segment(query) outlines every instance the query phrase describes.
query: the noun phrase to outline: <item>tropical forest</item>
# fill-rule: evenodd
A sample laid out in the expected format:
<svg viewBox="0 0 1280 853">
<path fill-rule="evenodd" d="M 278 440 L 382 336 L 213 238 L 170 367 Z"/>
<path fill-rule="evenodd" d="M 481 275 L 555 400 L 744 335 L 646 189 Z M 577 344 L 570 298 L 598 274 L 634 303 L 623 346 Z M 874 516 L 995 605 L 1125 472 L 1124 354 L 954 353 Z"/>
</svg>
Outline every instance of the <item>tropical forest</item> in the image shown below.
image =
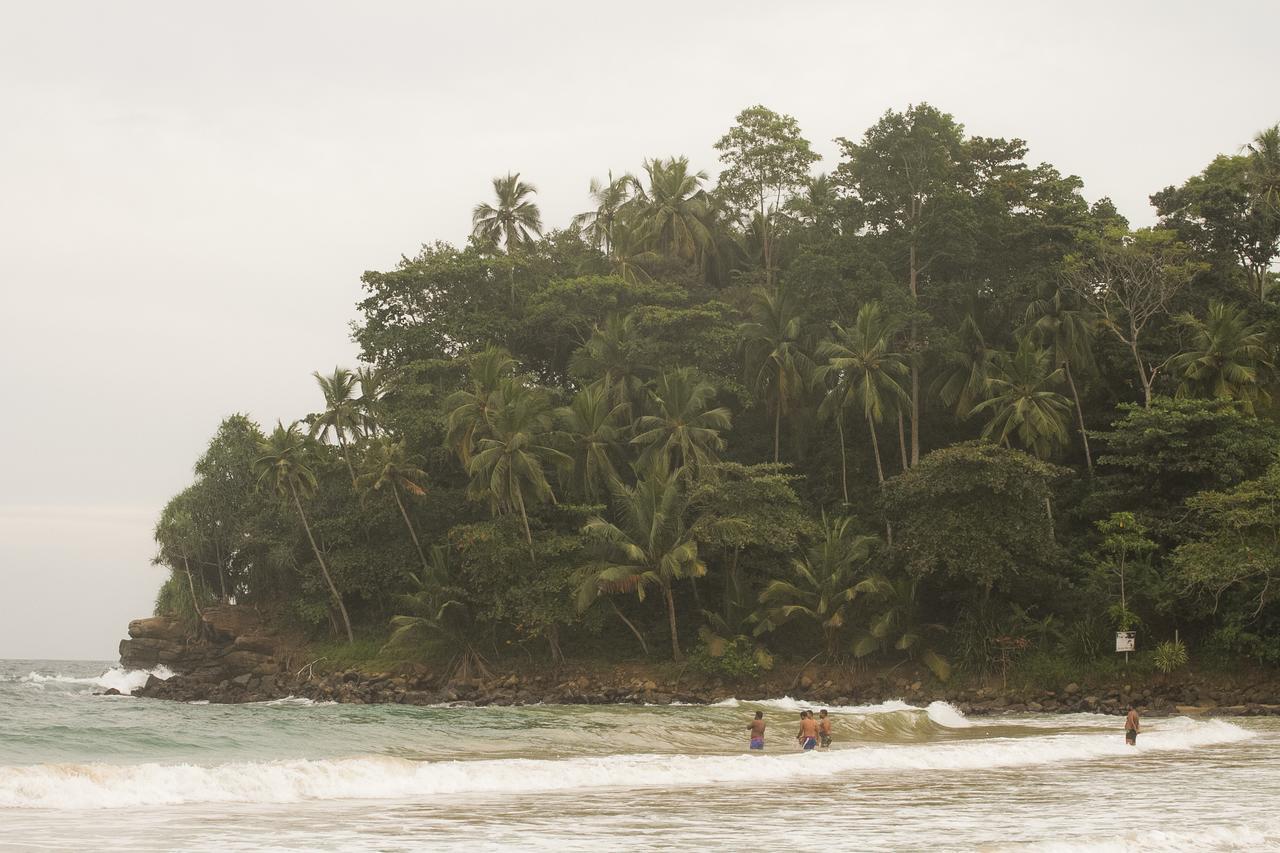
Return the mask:
<svg viewBox="0 0 1280 853">
<path fill-rule="evenodd" d="M 388 269 L 366 271 L 353 329 L 360 363 L 315 366 L 313 410 L 273 424 L 230 413 L 156 523 L 156 562 L 169 570 L 156 610 L 194 620 L 205 608 L 231 602 L 254 607 L 273 626 L 331 651 L 432 662 L 461 674 L 569 661 L 678 663 L 709 673 L 749 678 L 789 660 L 886 667 L 906 662 L 942 681 L 1016 659 L 1102 668 L 1117 665 L 1116 632 L 1135 632 L 1133 664 L 1169 671 L 1194 661 L 1280 666 L 1280 290 L 1280 125 L 1272 125 L 1150 193 L 1152 227 L 1135 227 L 1103 196 L 1090 204 L 1081 178 L 1029 159 L 1027 141 L 971 135 L 954 116 L 925 103 L 885 112 L 872 126 L 837 140 L 839 161 L 823 162 L 794 118 L 758 105 L 743 110 L 714 144 L 715 163 L 666 154 L 583 179 L 581 213 L 565 223 L 542 220 L 536 177 L 500 163 L 491 186 L 478 186 L 466 245 L 428 241 Z"/>
</svg>

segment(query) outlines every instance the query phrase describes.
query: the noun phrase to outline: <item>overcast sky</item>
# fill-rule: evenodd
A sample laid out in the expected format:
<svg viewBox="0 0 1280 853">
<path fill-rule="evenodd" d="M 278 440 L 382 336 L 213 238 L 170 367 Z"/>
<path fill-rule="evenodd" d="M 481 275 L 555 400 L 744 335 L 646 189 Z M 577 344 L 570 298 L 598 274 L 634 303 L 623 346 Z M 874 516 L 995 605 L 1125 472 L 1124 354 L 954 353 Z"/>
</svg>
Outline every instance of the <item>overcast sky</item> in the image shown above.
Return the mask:
<svg viewBox="0 0 1280 853">
<path fill-rule="evenodd" d="M 1275 46 L 1280 4 L 1269 2 L 754 3 L 287 3 L 61 2 L 6 3 L 0 14 L 0 354 L 5 375 L 0 440 L 0 657 L 113 659 L 128 619 L 148 614 L 163 572 L 150 566 L 152 521 L 165 500 L 189 481 L 191 465 L 223 415 L 243 410 L 264 423 L 301 417 L 320 402 L 310 372 L 355 360 L 349 333 L 362 270 L 387 268 L 428 240 L 464 240 L 472 204 L 488 197 L 490 177 L 512 168 L 537 185 L 545 223 L 559 227 L 583 207 L 590 177 L 638 168 L 643 158 L 681 153 L 715 173 L 713 144 L 741 108 L 758 102 L 794 116 L 832 169 L 836 136 L 857 136 L 886 109 L 926 100 L 954 114 L 972 133 L 1025 138 L 1032 157 L 1083 177 L 1088 199 L 1109 195 L 1136 224 L 1150 223 L 1149 193 L 1185 178 L 1280 118 Z"/>
</svg>

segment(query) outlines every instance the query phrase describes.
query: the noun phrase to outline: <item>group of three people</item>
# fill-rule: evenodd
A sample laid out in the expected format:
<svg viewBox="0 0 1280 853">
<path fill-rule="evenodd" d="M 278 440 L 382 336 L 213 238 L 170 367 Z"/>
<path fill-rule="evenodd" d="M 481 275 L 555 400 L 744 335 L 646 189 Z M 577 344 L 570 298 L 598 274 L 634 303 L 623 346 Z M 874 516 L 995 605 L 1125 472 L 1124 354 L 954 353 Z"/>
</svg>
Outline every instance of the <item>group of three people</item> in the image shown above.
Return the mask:
<svg viewBox="0 0 1280 853">
<path fill-rule="evenodd" d="M 812 711 L 800 711 L 800 727 L 796 737 L 799 745 L 804 751 L 810 751 L 820 746 L 824 749 L 830 747 L 832 739 L 832 720 L 824 708 L 815 719 Z M 761 711 L 757 711 L 754 718 L 748 727 L 750 736 L 750 750 L 763 750 L 766 724 Z"/>
</svg>

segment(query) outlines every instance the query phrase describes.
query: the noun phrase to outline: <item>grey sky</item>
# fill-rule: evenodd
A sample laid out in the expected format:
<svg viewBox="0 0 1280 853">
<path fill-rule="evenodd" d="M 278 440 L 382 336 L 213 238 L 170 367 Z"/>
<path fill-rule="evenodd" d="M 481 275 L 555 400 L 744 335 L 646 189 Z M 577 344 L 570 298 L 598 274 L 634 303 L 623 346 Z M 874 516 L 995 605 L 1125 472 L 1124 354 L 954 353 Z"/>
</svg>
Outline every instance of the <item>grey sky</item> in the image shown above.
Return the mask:
<svg viewBox="0 0 1280 853">
<path fill-rule="evenodd" d="M 740 108 L 757 102 L 794 115 L 832 169 L 837 135 L 857 136 L 885 110 L 924 99 L 952 113 L 974 133 L 1025 138 L 1032 157 L 1083 177 L 1089 199 L 1109 194 L 1134 222 L 1150 223 L 1147 194 L 1185 178 L 1280 117 L 1273 49 L 1280 5 L 1271 2 L 861 3 L 284 3 L 94 2 L 7 3 L 0 13 L 0 346 L 6 378 L 0 433 L 0 657 L 112 657 L 128 618 L 146 615 L 163 574 L 149 565 L 151 522 L 164 501 L 188 481 L 191 464 L 223 415 L 244 410 L 264 423 L 301 416 L 318 403 L 310 372 L 354 360 L 348 331 L 363 269 L 389 267 L 424 241 L 465 237 L 471 205 L 488 196 L 490 176 L 513 168 L 537 185 L 545 222 L 560 227 L 582 207 L 591 176 L 636 169 L 644 157 L 682 153 L 714 173 L 714 143 Z"/>
</svg>

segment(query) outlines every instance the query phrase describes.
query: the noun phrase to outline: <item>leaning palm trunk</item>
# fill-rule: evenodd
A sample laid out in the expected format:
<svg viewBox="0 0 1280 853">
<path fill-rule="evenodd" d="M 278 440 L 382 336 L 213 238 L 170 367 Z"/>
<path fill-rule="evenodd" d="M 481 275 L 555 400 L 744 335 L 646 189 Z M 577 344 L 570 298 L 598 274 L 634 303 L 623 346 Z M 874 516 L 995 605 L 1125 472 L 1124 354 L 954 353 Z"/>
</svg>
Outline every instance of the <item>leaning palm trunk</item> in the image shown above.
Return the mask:
<svg viewBox="0 0 1280 853">
<path fill-rule="evenodd" d="M 1069 361 L 1063 361 L 1065 375 L 1073 398 L 1076 410 L 1079 430 L 1085 455 L 1088 474 L 1092 477 L 1093 467 L 1091 453 L 1084 421 L 1082 407 L 1079 396 L 1070 367 Z"/>
<path fill-rule="evenodd" d="M 296 508 L 304 525 L 308 538 L 325 580 L 340 612 L 349 643 L 355 643 L 350 620 L 347 611 L 340 595 L 336 588 L 313 534 L 303 508 L 295 486 L 290 482 L 289 487 Z"/>
<path fill-rule="evenodd" d="M 203 614 L 198 599 L 192 573 L 190 569 L 189 562 L 187 557 L 184 553 L 183 558 L 184 569 L 189 582 L 189 586 L 193 605 L 196 611 L 198 617 L 202 618 Z"/>
<path fill-rule="evenodd" d="M 885 480 L 883 468 L 880 455 L 876 426 L 872 417 L 868 414 L 867 418 L 876 464 L 879 486 L 883 492 Z M 886 541 L 888 546 L 892 548 L 893 542 L 892 529 L 890 523 L 886 517 L 885 521 L 886 533 Z M 901 428 L 901 419 L 899 422 Z"/>
<path fill-rule="evenodd" d="M 898 435 L 902 461 L 902 470 L 906 471 L 909 467 L 905 434 L 904 421 L 904 417 L 900 411 L 898 414 Z"/>
<path fill-rule="evenodd" d="M 677 624 L 674 600 L 670 581 L 663 581 L 663 589 L 668 612 L 673 658 L 676 662 L 684 660 L 679 644 Z"/>
<path fill-rule="evenodd" d="M 353 490 L 357 484 L 357 477 L 352 463 L 347 445 L 340 431 L 338 437 L 339 446 L 345 463 L 348 469 L 352 484 Z"/>
<path fill-rule="evenodd" d="M 849 497 L 847 481 L 847 464 L 845 439 L 843 427 L 843 413 L 837 411 L 836 422 L 839 438 L 839 443 L 841 459 L 841 481 L 843 500 L 847 506 L 849 503 Z M 880 462 L 877 457 L 877 464 Z"/>
<path fill-rule="evenodd" d="M 649 651 L 646 640 L 636 627 L 621 611 L 610 596 L 609 602 L 614 611 L 617 615 L 631 631 L 640 644 L 644 654 L 648 657 Z"/>
<path fill-rule="evenodd" d="M 408 514 L 405 506 L 400 496 L 398 488 L 392 483 L 392 492 L 407 528 L 420 558 L 424 571 L 430 572 L 430 567 L 422 548 L 414 527 Z"/>
</svg>

